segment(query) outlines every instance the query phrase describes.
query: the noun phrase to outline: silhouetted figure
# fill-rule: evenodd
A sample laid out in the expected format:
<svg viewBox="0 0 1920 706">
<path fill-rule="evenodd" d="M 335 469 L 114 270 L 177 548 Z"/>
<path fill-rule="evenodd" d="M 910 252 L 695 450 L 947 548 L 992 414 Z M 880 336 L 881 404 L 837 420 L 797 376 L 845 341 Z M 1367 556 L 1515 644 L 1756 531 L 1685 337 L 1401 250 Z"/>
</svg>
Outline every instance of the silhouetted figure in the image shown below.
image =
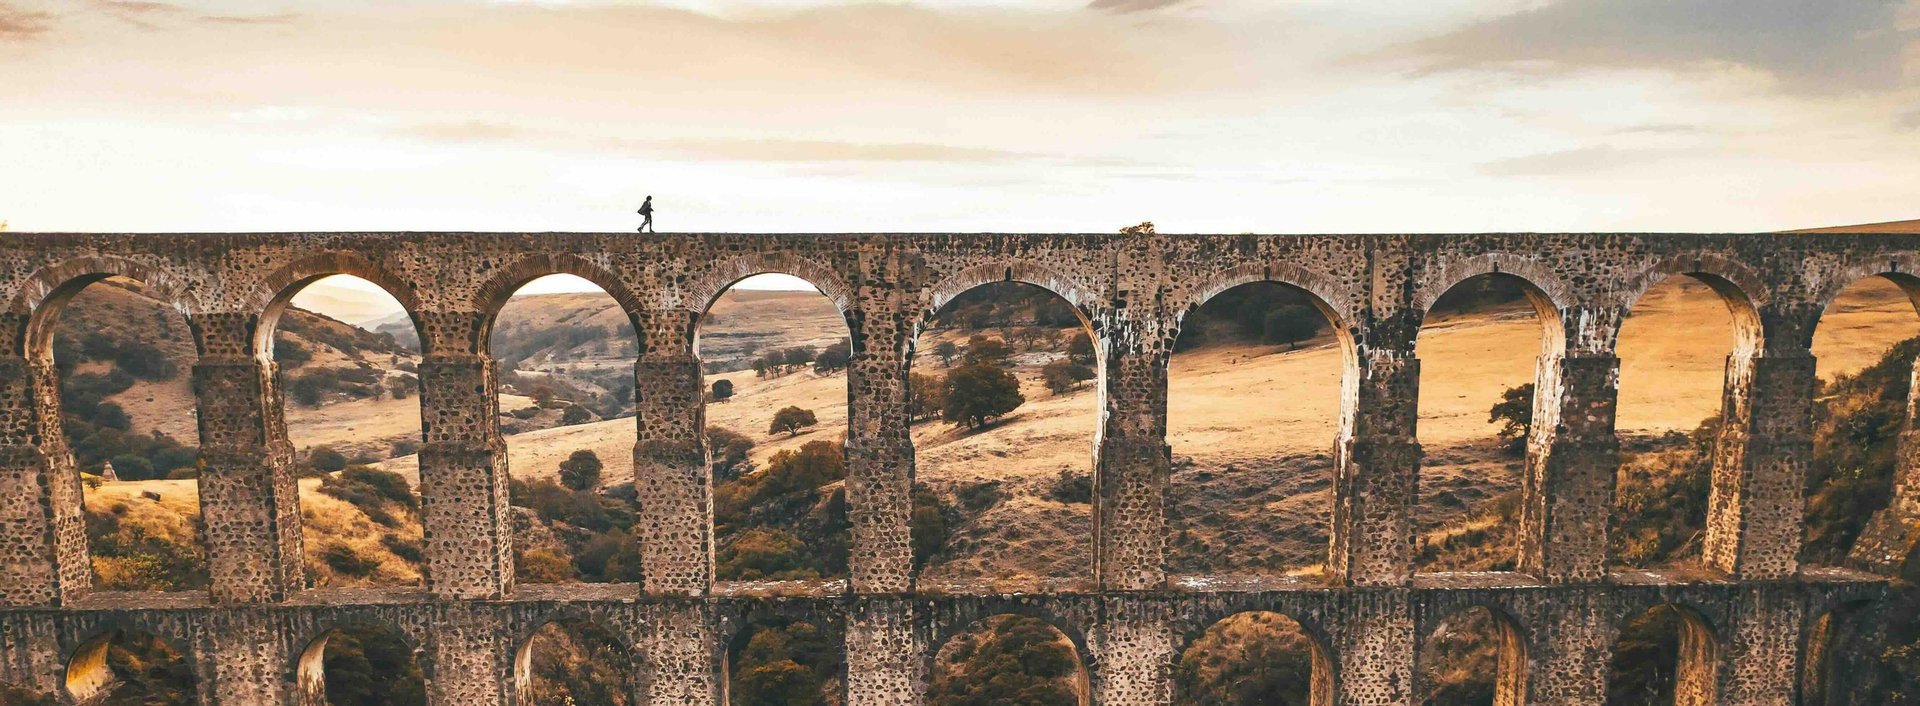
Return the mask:
<svg viewBox="0 0 1920 706">
<path fill-rule="evenodd" d="M 651 201 L 651 196 L 648 195 L 637 213 L 643 216 L 643 222 L 637 232 L 650 232 L 653 228 L 653 207 Z"/>
</svg>

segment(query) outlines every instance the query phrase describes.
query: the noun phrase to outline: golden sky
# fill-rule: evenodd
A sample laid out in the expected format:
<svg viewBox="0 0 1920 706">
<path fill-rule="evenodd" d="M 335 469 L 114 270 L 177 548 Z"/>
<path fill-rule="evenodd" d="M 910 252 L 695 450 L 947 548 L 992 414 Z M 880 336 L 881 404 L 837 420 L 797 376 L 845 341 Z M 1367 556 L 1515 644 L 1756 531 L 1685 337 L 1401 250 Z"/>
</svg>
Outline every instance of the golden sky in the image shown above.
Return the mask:
<svg viewBox="0 0 1920 706">
<path fill-rule="evenodd" d="M 1108 231 L 1150 219 L 1164 232 L 1354 232 L 1524 230 L 1760 230 L 1915 218 L 1920 181 L 1920 0 L 931 0 L 855 3 L 814 0 L 509 1 L 503 0 L 0 0 L 0 217 L 18 231 L 379 230 L 627 230 L 642 195 L 654 194 L 662 231 Z"/>
</svg>

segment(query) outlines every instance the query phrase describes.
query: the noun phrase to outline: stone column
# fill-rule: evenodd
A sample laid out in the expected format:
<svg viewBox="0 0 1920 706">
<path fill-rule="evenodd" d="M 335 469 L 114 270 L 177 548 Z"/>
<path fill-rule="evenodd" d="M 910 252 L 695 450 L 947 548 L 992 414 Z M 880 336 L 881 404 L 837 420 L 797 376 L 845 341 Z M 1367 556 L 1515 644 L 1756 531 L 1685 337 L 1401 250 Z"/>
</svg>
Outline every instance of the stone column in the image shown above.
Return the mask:
<svg viewBox="0 0 1920 706">
<path fill-rule="evenodd" d="M 1608 352 L 1543 356 L 1539 361 L 1526 471 L 1523 481 L 1520 570 L 1552 583 L 1598 582 L 1605 577 L 1608 548 L 1608 527 L 1621 451 L 1614 427 L 1619 375 L 1619 360 Z"/>
<path fill-rule="evenodd" d="M 913 561 L 910 530 L 914 452 L 908 410 L 908 365 L 903 351 L 904 341 L 866 338 L 857 334 L 847 380 L 850 403 L 846 446 L 848 515 L 852 526 L 850 566 L 852 591 L 863 594 L 904 593 L 913 589 Z"/>
<path fill-rule="evenodd" d="M 1095 695 L 1094 702 L 1106 706 L 1161 706 L 1173 703 L 1172 669 L 1179 656 L 1175 651 L 1175 639 L 1171 625 L 1172 607 L 1162 601 L 1134 596 L 1113 596 L 1105 598 L 1100 622 L 1090 637 L 1091 647 L 1095 654 L 1092 678 Z"/>
<path fill-rule="evenodd" d="M 1525 704 L 1532 706 L 1601 706 L 1606 703 L 1613 631 L 1612 618 L 1606 609 L 1603 595 L 1593 591 L 1564 593 L 1540 604 L 1543 608 L 1527 618 L 1528 642 L 1526 659 L 1516 667 L 1525 670 Z"/>
<path fill-rule="evenodd" d="M 494 365 L 479 337 L 484 328 L 483 312 L 420 312 L 424 354 L 419 369 L 423 443 L 419 456 L 423 532 L 427 558 L 427 585 L 434 595 L 444 598 L 498 598 L 512 591 L 514 577 L 505 446 L 498 429 L 498 393 Z"/>
<path fill-rule="evenodd" d="M 848 617 L 846 632 L 847 668 L 847 706 L 914 706 L 923 702 L 929 676 L 925 671 L 927 648 L 914 628 L 914 603 L 903 598 L 862 596 L 855 599 Z"/>
<path fill-rule="evenodd" d="M 287 439 L 280 396 L 275 383 L 276 366 L 255 356 L 256 316 L 246 313 L 208 313 L 189 317 L 200 355 L 192 370 L 200 437 L 198 487 L 208 549 L 212 596 L 216 602 L 251 603 L 277 601 L 305 587 L 298 489 L 291 465 L 293 451 Z"/>
<path fill-rule="evenodd" d="M 1792 576 L 1796 572 L 1804 513 L 1804 477 L 1812 455 L 1811 408 L 1815 383 L 1815 359 L 1804 348 L 1753 355 L 1736 354 L 1729 357 L 1723 398 L 1722 423 L 1715 450 L 1703 557 L 1709 564 L 1736 577 L 1751 580 L 1774 580 Z"/>
<path fill-rule="evenodd" d="M 1410 514 L 1422 450 L 1416 435 L 1419 362 L 1412 352 L 1411 339 L 1389 348 L 1361 351 L 1356 392 L 1336 446 L 1335 502 L 1331 532 L 1328 576 L 1333 582 L 1350 586 L 1403 586 L 1412 581 L 1413 541 Z"/>
<path fill-rule="evenodd" d="M 1875 514 L 1851 549 L 1848 563 L 1855 567 L 1884 575 L 1897 575 L 1920 538 L 1920 425 L 1916 425 L 1920 401 L 1913 391 L 1920 388 L 1920 371 L 1917 367 L 1913 380 L 1909 385 L 1909 397 L 1903 428 L 1897 445 L 1895 474 L 1891 499 L 1887 506 Z"/>
<path fill-rule="evenodd" d="M 426 685 L 428 706 L 505 706 L 511 702 L 514 682 L 513 646 L 507 644 L 510 631 L 501 619 L 497 608 L 462 602 L 452 602 L 435 607 L 428 647 L 432 668 Z"/>
<path fill-rule="evenodd" d="M 274 614 L 256 610 L 239 609 L 218 613 L 213 623 L 217 628 L 200 630 L 196 643 L 196 668 L 207 676 L 198 689 L 203 702 L 224 706 L 235 704 L 270 706 L 296 703 L 297 690 L 287 677 L 288 666 L 294 658 L 282 636 L 289 628 Z"/>
<path fill-rule="evenodd" d="M 1168 365 L 1171 341 L 1158 335 L 1153 321 L 1142 321 L 1123 311 L 1110 314 L 1098 333 L 1103 367 L 1099 380 L 1102 421 L 1097 439 L 1094 483 L 1095 578 L 1102 591 L 1147 591 L 1165 587 L 1165 501 L 1172 457 L 1166 439 Z"/>
<path fill-rule="evenodd" d="M 1713 702 L 1724 706 L 1755 706 L 1799 703 L 1799 679 L 1802 673 L 1800 644 L 1805 616 L 1797 587 L 1779 584 L 1743 586 L 1736 589 L 1726 624 L 1718 626 L 1721 658 L 1717 676 L 1718 699 Z"/>
<path fill-rule="evenodd" d="M 715 706 L 727 703 L 727 682 L 724 650 L 720 649 L 720 638 L 714 631 L 715 620 L 705 605 L 698 602 L 669 602 L 651 606 L 650 633 L 646 653 L 650 671 L 646 704 L 653 706 Z"/>
<path fill-rule="evenodd" d="M 704 384 L 700 363 L 692 348 L 697 312 L 681 308 L 639 311 L 640 336 L 643 346 L 636 365 L 635 398 L 638 436 L 634 450 L 635 483 L 640 511 L 638 527 L 643 558 L 643 587 L 648 594 L 705 595 L 713 580 L 713 539 L 711 474 L 705 437 Z"/>
<path fill-rule="evenodd" d="M 1350 590 L 1342 599 L 1334 649 L 1340 672 L 1334 702 L 1343 706 L 1413 706 L 1413 682 L 1416 648 L 1409 592 L 1405 589 Z"/>
<path fill-rule="evenodd" d="M 91 590 L 91 576 L 81 504 L 81 485 L 60 424 L 59 381 L 50 356 L 43 351 L 25 351 L 29 314 L 0 313 L 0 334 L 9 345 L 0 356 L 0 605 L 19 607 L 57 605 L 77 599 Z"/>
</svg>

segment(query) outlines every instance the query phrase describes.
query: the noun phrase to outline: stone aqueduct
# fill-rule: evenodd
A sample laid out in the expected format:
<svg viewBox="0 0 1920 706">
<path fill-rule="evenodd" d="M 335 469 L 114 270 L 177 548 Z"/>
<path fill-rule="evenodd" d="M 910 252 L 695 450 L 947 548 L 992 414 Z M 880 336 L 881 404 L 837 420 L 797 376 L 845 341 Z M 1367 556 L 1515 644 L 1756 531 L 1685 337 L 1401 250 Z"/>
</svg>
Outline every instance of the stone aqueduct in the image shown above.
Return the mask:
<svg viewBox="0 0 1920 706">
<path fill-rule="evenodd" d="M 1658 604 L 1682 606 L 1700 628 L 1681 703 L 1797 704 L 1817 618 L 1870 605 L 1888 591 L 1883 571 L 1906 557 L 1920 504 L 1914 445 L 1905 443 L 1895 501 L 1862 538 L 1851 570 L 1797 566 L 1816 369 L 1809 342 L 1825 304 L 1855 279 L 1880 275 L 1920 293 L 1920 236 L 1858 235 L 691 235 L 358 233 L 352 234 L 11 234 L 0 245 L 0 530 L 0 680 L 80 701 L 100 675 L 101 634 L 132 626 L 177 645 L 190 662 L 204 704 L 311 704 L 317 647 L 338 626 L 374 624 L 395 628 L 419 648 L 434 705 L 518 703 L 516 654 L 533 629 L 558 618 L 586 618 L 610 629 L 630 649 L 637 702 L 662 705 L 723 703 L 725 644 L 743 622 L 765 616 L 815 616 L 844 626 L 850 705 L 918 703 L 933 653 L 945 638 L 981 617 L 1009 612 L 1047 619 L 1077 644 L 1098 705 L 1171 703 L 1173 662 L 1214 621 L 1244 610 L 1276 610 L 1298 619 L 1322 645 L 1320 704 L 1412 704 L 1417 644 L 1447 614 L 1485 606 L 1507 623 L 1510 672 L 1499 697 L 1507 704 L 1603 704 L 1609 652 L 1621 619 Z M 1037 284 L 1068 299 L 1097 332 L 1101 421 L 1095 436 L 1094 574 L 1086 585 L 1027 592 L 968 586 L 916 587 L 907 532 L 915 454 L 908 431 L 906 378 L 915 330 L 946 301 L 975 286 L 1008 280 Z M 1311 292 L 1339 330 L 1347 353 L 1326 581 L 1169 576 L 1163 563 L 1170 454 L 1165 438 L 1168 358 L 1183 315 L 1226 288 L 1269 279 Z M 711 301 L 739 278 L 772 271 L 814 282 L 845 314 L 855 354 L 849 377 L 848 488 L 853 549 L 849 582 L 744 588 L 713 582 L 713 531 L 696 323 Z M 552 273 L 576 274 L 601 286 L 630 313 L 639 336 L 635 465 L 640 498 L 644 581 L 636 585 L 515 586 L 505 460 L 488 339 L 493 316 L 522 283 Z M 422 336 L 421 463 L 428 582 L 415 590 L 318 590 L 304 586 L 299 509 L 270 343 L 276 317 L 300 285 L 330 274 L 353 274 L 386 288 L 408 308 Z M 50 328 L 63 301 L 88 282 L 115 275 L 136 278 L 185 313 L 196 339 L 202 502 L 212 589 L 185 595 L 92 592 L 76 472 L 60 427 Z M 1427 308 L 1454 283 L 1494 271 L 1524 278 L 1547 329 L 1524 483 L 1519 572 L 1415 575 L 1411 509 L 1422 452 L 1416 439 L 1417 333 Z M 1702 278 L 1725 298 L 1736 319 L 1711 487 L 1704 573 L 1608 572 L 1606 539 L 1620 447 L 1614 432 L 1617 331 L 1637 297 L 1665 277 Z"/>
</svg>

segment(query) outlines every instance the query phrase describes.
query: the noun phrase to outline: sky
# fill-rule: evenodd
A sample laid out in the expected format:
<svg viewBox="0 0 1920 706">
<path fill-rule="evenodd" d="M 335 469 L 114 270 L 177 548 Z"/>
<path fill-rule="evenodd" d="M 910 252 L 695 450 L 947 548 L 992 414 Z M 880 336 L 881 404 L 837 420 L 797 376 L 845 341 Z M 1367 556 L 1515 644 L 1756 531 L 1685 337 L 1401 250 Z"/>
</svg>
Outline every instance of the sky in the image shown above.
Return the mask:
<svg viewBox="0 0 1920 706">
<path fill-rule="evenodd" d="M 542 0 L 0 0 L 0 217 L 13 231 L 630 230 L 641 198 L 653 195 L 662 232 L 1106 232 L 1149 219 L 1163 232 L 1757 231 L 1920 218 L 1920 0 Z"/>
</svg>

